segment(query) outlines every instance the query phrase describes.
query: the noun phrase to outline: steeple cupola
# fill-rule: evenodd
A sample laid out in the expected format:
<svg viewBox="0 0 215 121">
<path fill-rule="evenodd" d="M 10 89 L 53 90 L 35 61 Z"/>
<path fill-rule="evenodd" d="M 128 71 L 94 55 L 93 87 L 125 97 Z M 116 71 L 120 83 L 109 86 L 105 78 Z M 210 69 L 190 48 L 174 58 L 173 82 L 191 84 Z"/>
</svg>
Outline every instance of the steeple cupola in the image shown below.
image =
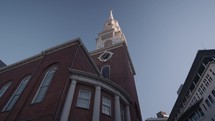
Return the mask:
<svg viewBox="0 0 215 121">
<path fill-rule="evenodd" d="M 107 21 L 105 22 L 104 26 L 104 30 L 100 33 L 98 34 L 98 38 L 96 40 L 96 49 L 98 49 L 106 47 L 111 46 L 117 43 L 124 42 L 122 41 L 126 42 L 126 39 L 123 33 L 122 32 L 120 27 L 118 21 L 114 19 L 112 12 L 112 10 L 111 10 Z"/>
</svg>

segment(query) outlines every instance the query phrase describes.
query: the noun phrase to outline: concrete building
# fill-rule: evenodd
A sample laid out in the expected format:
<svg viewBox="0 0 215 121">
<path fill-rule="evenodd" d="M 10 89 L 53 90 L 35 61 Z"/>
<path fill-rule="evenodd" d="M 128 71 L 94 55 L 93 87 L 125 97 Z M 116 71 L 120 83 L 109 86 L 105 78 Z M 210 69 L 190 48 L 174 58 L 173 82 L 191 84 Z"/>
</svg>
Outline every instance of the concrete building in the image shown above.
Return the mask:
<svg viewBox="0 0 215 121">
<path fill-rule="evenodd" d="M 185 81 L 182 87 L 178 97 L 172 110 L 169 118 L 168 121 L 215 121 L 215 68 L 215 50 L 199 50 L 197 54 L 191 68 Z"/>
<path fill-rule="evenodd" d="M 166 114 L 166 112 L 161 111 L 157 113 L 157 118 L 148 118 L 144 121 L 167 121 L 169 116 Z"/>
<path fill-rule="evenodd" d="M 142 121 L 134 77 L 135 71 L 131 59 L 129 55 L 128 48 L 125 37 L 122 32 L 118 23 L 113 17 L 112 11 L 104 26 L 104 30 L 98 34 L 96 50 L 89 53 L 80 39 L 80 38 L 75 39 L 43 51 L 39 54 L 8 66 L 4 67 L 0 69 L 0 119 L 3 121 Z"/>
</svg>

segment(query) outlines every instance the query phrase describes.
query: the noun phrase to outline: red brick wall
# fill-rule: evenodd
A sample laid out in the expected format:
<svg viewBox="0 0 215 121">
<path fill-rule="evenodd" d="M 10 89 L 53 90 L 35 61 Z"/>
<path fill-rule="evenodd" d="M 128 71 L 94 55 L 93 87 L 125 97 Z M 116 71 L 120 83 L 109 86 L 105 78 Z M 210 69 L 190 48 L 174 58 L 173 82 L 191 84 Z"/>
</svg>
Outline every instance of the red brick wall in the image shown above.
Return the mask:
<svg viewBox="0 0 215 121">
<path fill-rule="evenodd" d="M 75 92 L 74 94 L 72 106 L 70 112 L 69 121 L 78 121 L 76 120 L 85 121 L 91 121 L 92 119 L 93 110 L 94 100 L 95 87 L 89 85 L 83 84 L 78 83 L 76 86 Z M 76 106 L 77 100 L 79 94 L 79 90 L 82 89 L 87 90 L 91 92 L 90 105 L 89 109 L 80 108 Z"/>
<path fill-rule="evenodd" d="M 17 120 L 32 119 L 37 118 L 41 116 L 47 115 L 51 115 L 57 118 L 61 117 L 60 116 L 61 112 L 70 83 L 69 78 L 69 73 L 68 69 L 72 63 L 76 65 L 72 67 L 75 69 L 81 69 L 93 73 L 97 73 L 93 67 L 87 57 L 86 53 L 82 52 L 84 51 L 78 44 L 71 46 L 47 55 L 42 59 L 26 64 L 11 70 L 9 70 L 0 74 L 0 88 L 7 81 L 12 79 L 13 81 L 12 85 L 8 89 L 4 95 L 0 99 L 0 111 L 2 109 L 18 86 L 23 77 L 27 74 L 32 74 L 32 78 L 23 92 L 12 110 L 7 112 L 0 112 L 0 119 L 3 120 L 7 119 L 8 120 Z M 47 70 L 51 66 L 57 66 L 57 70 L 42 102 L 35 104 L 31 104 L 31 100 L 32 101 L 38 89 Z M 77 52 L 77 48 L 79 48 Z"/>
<path fill-rule="evenodd" d="M 100 69 L 104 66 L 106 65 L 110 65 L 110 80 L 114 82 L 124 89 L 130 96 L 132 100 L 131 107 L 131 116 L 132 120 L 136 120 L 136 114 L 140 109 L 137 94 L 134 78 L 133 74 L 131 72 L 128 61 L 129 61 L 129 56 L 126 49 L 127 49 L 125 45 L 123 46 L 119 46 L 113 49 L 107 51 L 114 53 L 110 59 L 108 61 L 104 62 L 98 60 L 98 58 L 105 50 L 101 51 L 101 52 L 94 55 L 92 55 L 92 57 Z M 134 108 L 135 102 L 137 105 L 137 112 Z"/>
</svg>

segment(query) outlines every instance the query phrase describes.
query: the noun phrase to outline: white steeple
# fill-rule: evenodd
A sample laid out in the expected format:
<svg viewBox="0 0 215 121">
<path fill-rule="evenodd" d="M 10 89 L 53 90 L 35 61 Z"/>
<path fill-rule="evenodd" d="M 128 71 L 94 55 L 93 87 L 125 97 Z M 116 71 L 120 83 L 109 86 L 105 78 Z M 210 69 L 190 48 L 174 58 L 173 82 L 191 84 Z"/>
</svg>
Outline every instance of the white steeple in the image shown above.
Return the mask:
<svg viewBox="0 0 215 121">
<path fill-rule="evenodd" d="M 112 10 L 110 10 L 109 19 L 110 20 L 111 19 L 115 19 L 113 17 Z"/>
<path fill-rule="evenodd" d="M 118 21 L 114 19 L 112 12 L 112 11 L 111 9 L 108 20 L 105 22 L 104 26 L 104 30 L 100 33 L 98 34 L 98 38 L 96 40 L 96 49 L 102 48 L 105 47 L 111 46 L 117 43 L 122 42 L 126 42 L 126 40 L 124 34 L 123 34 L 119 25 Z"/>
</svg>

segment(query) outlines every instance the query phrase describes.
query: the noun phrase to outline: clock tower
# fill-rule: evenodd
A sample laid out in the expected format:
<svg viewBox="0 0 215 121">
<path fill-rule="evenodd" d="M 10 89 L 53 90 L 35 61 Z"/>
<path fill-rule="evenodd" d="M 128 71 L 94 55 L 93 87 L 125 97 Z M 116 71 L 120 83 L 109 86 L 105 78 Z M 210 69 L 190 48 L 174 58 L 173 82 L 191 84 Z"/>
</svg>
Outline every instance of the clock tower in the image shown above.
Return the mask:
<svg viewBox="0 0 215 121">
<path fill-rule="evenodd" d="M 105 22 L 103 31 L 102 32 L 98 34 L 98 38 L 96 40 L 96 50 L 92 51 L 90 54 L 95 63 L 100 71 L 100 77 L 104 79 L 108 83 L 112 83 L 118 85 L 118 89 L 121 90 L 125 91 L 128 97 L 129 97 L 129 101 L 125 103 L 123 100 L 123 97 L 119 98 L 119 99 L 114 97 L 113 100 L 119 100 L 118 110 L 119 114 L 118 115 L 116 110 L 115 112 L 115 116 L 119 115 L 120 113 L 121 117 L 115 117 L 115 121 L 140 121 L 142 120 L 141 115 L 141 113 L 139 105 L 138 97 L 136 89 L 134 75 L 136 74 L 130 56 L 125 36 L 124 36 L 117 20 L 115 20 L 113 16 L 112 12 L 111 10 L 107 21 Z M 125 106 L 129 107 L 129 109 L 130 113 L 122 113 L 126 110 Z M 115 92 L 110 95 L 119 95 L 118 92 Z M 103 96 L 107 95 L 106 94 L 104 89 L 104 91 Z M 128 116 L 127 118 L 123 117 L 127 115 Z M 103 120 L 103 115 L 101 117 Z"/>
<path fill-rule="evenodd" d="M 105 22 L 104 26 L 104 30 L 100 33 L 99 34 L 97 39 L 96 40 L 96 49 L 105 48 L 103 47 L 108 47 L 117 43 L 122 42 L 126 42 L 126 39 L 123 33 L 122 32 L 120 27 L 118 21 L 114 19 L 112 12 L 112 11 L 111 9 L 108 20 Z"/>
</svg>

